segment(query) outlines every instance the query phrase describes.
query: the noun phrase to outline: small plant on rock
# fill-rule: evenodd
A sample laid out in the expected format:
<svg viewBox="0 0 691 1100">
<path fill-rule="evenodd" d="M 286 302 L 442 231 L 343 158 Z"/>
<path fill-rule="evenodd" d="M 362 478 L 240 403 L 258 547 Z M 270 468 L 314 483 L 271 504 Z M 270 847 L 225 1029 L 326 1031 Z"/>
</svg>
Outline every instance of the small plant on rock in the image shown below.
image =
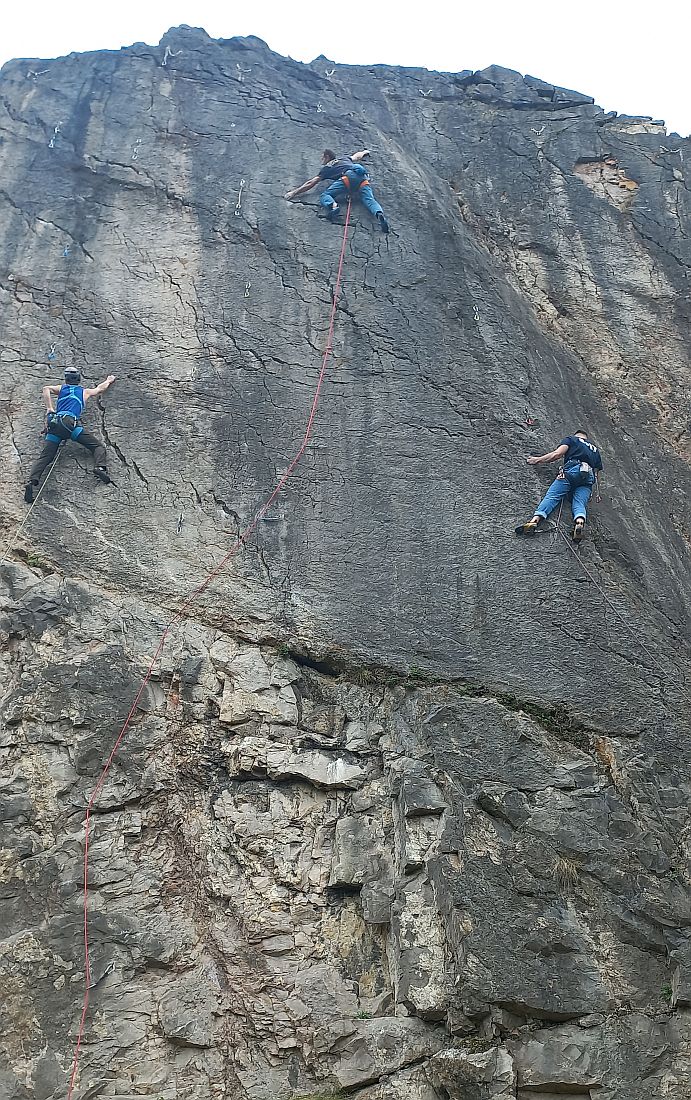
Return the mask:
<svg viewBox="0 0 691 1100">
<path fill-rule="evenodd" d="M 580 868 L 580 864 L 575 860 L 565 856 L 556 856 L 553 864 L 552 873 L 554 878 L 561 889 L 570 892 L 575 886 L 578 881 Z"/>
<path fill-rule="evenodd" d="M 353 669 L 349 676 L 350 682 L 357 686 L 366 686 L 372 683 L 374 678 L 372 673 L 368 668 L 363 667 Z"/>
</svg>

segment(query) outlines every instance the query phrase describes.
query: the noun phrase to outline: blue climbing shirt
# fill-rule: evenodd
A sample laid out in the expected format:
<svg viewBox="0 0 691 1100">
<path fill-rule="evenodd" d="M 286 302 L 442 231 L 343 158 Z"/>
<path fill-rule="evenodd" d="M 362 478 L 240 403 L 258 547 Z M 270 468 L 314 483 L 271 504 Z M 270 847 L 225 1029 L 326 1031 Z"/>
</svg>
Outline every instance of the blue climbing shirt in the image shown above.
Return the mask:
<svg viewBox="0 0 691 1100">
<path fill-rule="evenodd" d="M 323 180 L 329 180 L 334 181 L 340 179 L 349 170 L 353 168 L 355 164 L 349 156 L 341 156 L 330 162 L 322 167 L 319 172 L 319 178 Z"/>
<path fill-rule="evenodd" d="M 571 463 L 578 462 L 586 462 L 595 470 L 602 470 L 603 466 L 601 457 L 598 448 L 592 443 L 575 436 L 568 436 L 561 440 L 559 446 L 565 445 L 569 448 L 563 458 L 563 462 L 564 466 Z"/>
<path fill-rule="evenodd" d="M 67 385 L 63 385 L 60 390 L 57 401 L 56 410 L 57 415 L 63 414 L 72 416 L 78 419 L 81 417 L 85 404 L 82 386 Z"/>
</svg>

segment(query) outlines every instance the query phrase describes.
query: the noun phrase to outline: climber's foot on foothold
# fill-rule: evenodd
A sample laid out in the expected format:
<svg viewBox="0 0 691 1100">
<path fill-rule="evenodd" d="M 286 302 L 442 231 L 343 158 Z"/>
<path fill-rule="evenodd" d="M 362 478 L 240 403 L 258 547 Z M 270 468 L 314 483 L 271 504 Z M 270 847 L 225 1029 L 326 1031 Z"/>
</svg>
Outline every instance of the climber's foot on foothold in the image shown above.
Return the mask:
<svg viewBox="0 0 691 1100">
<path fill-rule="evenodd" d="M 28 504 L 32 504 L 34 501 L 34 491 L 38 483 L 30 481 L 26 486 L 24 494 L 24 501 Z"/>
<path fill-rule="evenodd" d="M 329 221 L 334 222 L 338 221 L 340 210 L 338 204 L 333 204 L 327 213 L 327 217 Z"/>
<path fill-rule="evenodd" d="M 377 219 L 382 232 L 388 235 L 389 229 L 389 224 L 386 218 L 383 213 L 379 212 L 377 215 Z"/>
<path fill-rule="evenodd" d="M 579 542 L 583 538 L 585 531 L 585 519 L 580 517 L 575 520 L 572 537 L 574 542 Z"/>
<path fill-rule="evenodd" d="M 518 525 L 515 529 L 517 535 L 523 535 L 532 536 L 537 532 L 538 526 L 541 520 L 541 517 L 533 517 L 531 520 L 524 524 Z"/>
<path fill-rule="evenodd" d="M 94 475 L 101 481 L 105 484 L 112 484 L 112 480 L 109 475 L 106 467 L 99 466 L 94 468 Z"/>
</svg>

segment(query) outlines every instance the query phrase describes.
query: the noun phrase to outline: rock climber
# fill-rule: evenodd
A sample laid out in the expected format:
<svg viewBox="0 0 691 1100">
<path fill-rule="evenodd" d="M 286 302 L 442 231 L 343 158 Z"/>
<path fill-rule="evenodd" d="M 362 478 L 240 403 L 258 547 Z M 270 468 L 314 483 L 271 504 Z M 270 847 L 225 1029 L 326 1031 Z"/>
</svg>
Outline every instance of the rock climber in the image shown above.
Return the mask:
<svg viewBox="0 0 691 1100">
<path fill-rule="evenodd" d="M 389 224 L 380 205 L 374 196 L 368 170 L 361 162 L 365 157 L 369 156 L 369 150 L 358 151 L 348 156 L 344 155 L 338 156 L 330 149 L 325 149 L 322 156 L 322 167 L 317 175 L 293 190 L 287 192 L 284 197 L 290 201 L 306 193 L 324 181 L 332 181 L 328 187 L 322 192 L 319 199 L 320 205 L 326 208 L 328 220 L 335 221 L 339 213 L 339 203 L 348 196 L 352 198 L 359 197 L 363 204 L 377 220 L 383 233 L 389 233 Z"/>
<path fill-rule="evenodd" d="M 564 438 L 555 449 L 541 456 L 531 456 L 527 458 L 528 464 L 535 465 L 556 461 L 563 458 L 563 466 L 543 497 L 530 520 L 516 528 L 516 533 L 522 535 L 534 535 L 541 521 L 569 495 L 574 522 L 572 538 L 578 542 L 584 536 L 588 501 L 595 483 L 599 483 L 597 475 L 603 468 L 600 452 L 584 431 L 579 430 Z"/>
<path fill-rule="evenodd" d="M 53 461 L 62 442 L 71 439 L 85 447 L 93 454 L 95 463 L 94 474 L 107 485 L 111 482 L 106 465 L 106 451 L 99 439 L 84 429 L 81 423 L 81 415 L 88 400 L 105 392 L 115 380 L 115 375 L 110 375 L 94 389 L 81 387 L 81 372 L 75 368 L 67 368 L 64 373 L 64 382 L 62 386 L 50 385 L 43 388 L 43 395 L 47 410 L 45 442 L 43 449 L 31 471 L 24 497 L 26 503 L 33 503 L 35 491 L 45 470 Z M 57 396 L 57 406 L 53 409 L 53 396 Z"/>
</svg>

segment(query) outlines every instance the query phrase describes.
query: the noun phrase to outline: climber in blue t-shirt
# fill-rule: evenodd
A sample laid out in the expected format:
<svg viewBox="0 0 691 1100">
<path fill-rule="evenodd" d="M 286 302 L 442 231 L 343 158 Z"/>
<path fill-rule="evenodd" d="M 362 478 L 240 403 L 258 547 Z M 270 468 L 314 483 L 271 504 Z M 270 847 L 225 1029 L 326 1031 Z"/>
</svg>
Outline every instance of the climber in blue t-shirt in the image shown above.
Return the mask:
<svg viewBox="0 0 691 1100">
<path fill-rule="evenodd" d="M 553 451 L 541 456 L 531 456 L 526 459 L 529 464 L 536 465 L 563 459 L 563 466 L 536 509 L 533 518 L 515 529 L 518 534 L 531 535 L 535 533 L 541 521 L 569 495 L 574 521 L 573 538 L 576 542 L 582 539 L 585 529 L 587 505 L 591 495 L 593 486 L 598 480 L 597 473 L 604 470 L 599 450 L 588 438 L 586 433 L 580 430 L 563 439 Z"/>
<path fill-rule="evenodd" d="M 75 368 L 66 368 L 64 376 L 65 384 L 61 386 L 55 385 L 43 387 L 43 394 L 47 410 L 45 443 L 42 451 L 31 471 L 24 497 L 26 503 L 33 503 L 35 491 L 46 468 L 52 463 L 62 442 L 70 439 L 85 447 L 93 454 L 95 463 L 94 474 L 106 484 L 110 483 L 106 462 L 106 450 L 99 439 L 83 428 L 81 418 L 84 407 L 89 399 L 106 391 L 115 380 L 115 376 L 111 375 L 96 387 L 88 388 L 81 387 L 81 373 Z M 53 405 L 54 395 L 58 399 L 54 410 Z"/>
<path fill-rule="evenodd" d="M 369 150 L 361 150 L 348 156 L 344 155 L 338 156 L 330 149 L 325 149 L 322 156 L 322 167 L 317 175 L 293 190 L 287 192 L 284 197 L 290 201 L 311 190 L 321 182 L 329 181 L 330 185 L 320 195 L 319 204 L 326 208 L 328 218 L 333 221 L 337 218 L 339 211 L 339 203 L 346 197 L 359 197 L 365 206 L 376 218 L 382 231 L 388 234 L 389 225 L 382 208 L 374 196 L 368 171 L 361 162 L 369 154 Z"/>
</svg>

